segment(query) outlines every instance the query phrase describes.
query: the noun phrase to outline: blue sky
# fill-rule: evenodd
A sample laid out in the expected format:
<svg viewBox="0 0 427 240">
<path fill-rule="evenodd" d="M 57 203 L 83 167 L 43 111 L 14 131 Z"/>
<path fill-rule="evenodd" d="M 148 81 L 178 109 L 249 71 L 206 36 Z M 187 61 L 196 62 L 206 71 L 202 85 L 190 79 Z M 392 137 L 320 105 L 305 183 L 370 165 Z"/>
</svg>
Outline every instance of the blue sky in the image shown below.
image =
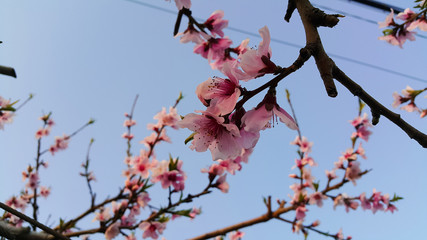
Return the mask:
<svg viewBox="0 0 427 240">
<path fill-rule="evenodd" d="M 7 125 L 0 135 L 0 143 L 2 155 L 0 173 L 0 200 L 4 201 L 22 189 L 21 173 L 35 157 L 36 149 L 35 131 L 43 124 L 37 118 L 50 111 L 56 123 L 50 139 L 44 143 L 47 149 L 54 136 L 70 133 L 93 117 L 97 122 L 71 140 L 69 149 L 54 156 L 44 156 L 51 166 L 41 172 L 41 183 L 52 187 L 52 195 L 40 203 L 41 222 L 54 225 L 60 217 L 69 219 L 86 209 L 89 204 L 89 195 L 84 181 L 78 174 L 91 138 L 95 139 L 91 155 L 93 169 L 98 180 L 94 185 L 99 200 L 115 194 L 124 181 L 121 173 L 126 147 L 125 141 L 119 137 L 123 132 L 124 111 L 129 113 L 135 94 L 141 95 L 134 114 L 138 124 L 134 130 L 136 140 L 132 152 L 136 154 L 143 146 L 136 143 L 151 133 L 146 128 L 146 124 L 155 121 L 151 118 L 163 107 L 172 105 L 181 90 L 185 97 L 177 109 L 182 116 L 203 108 L 194 93 L 197 84 L 221 73 L 211 70 L 205 59 L 192 53 L 193 46 L 180 44 L 172 35 L 176 15 L 125 0 L 63 1 L 42 0 L 38 1 L 1 1 L 0 20 L 0 64 L 15 67 L 18 79 L 0 76 L 1 96 L 13 99 L 24 99 L 32 92 L 35 98 L 18 112 L 13 124 Z M 321 221 L 320 229 L 334 233 L 341 229 L 355 239 L 419 239 L 424 236 L 426 187 L 427 152 L 387 119 L 381 118 L 365 148 L 369 159 L 362 161 L 362 169 L 374 169 L 368 176 L 362 178 L 355 187 L 349 184 L 342 191 L 350 194 L 371 193 L 373 188 L 383 192 L 403 196 L 404 200 L 397 204 L 399 211 L 393 214 L 380 212 L 373 214 L 362 210 L 346 213 L 343 207 L 333 211 L 330 203 L 320 209 L 310 206 L 307 222 L 317 219 Z M 234 176 L 227 176 L 231 191 L 226 194 L 217 191 L 187 206 L 202 206 L 203 214 L 193 220 L 179 219 L 169 224 L 164 235 L 167 239 L 183 239 L 258 216 L 266 212 L 261 198 L 270 195 L 274 198 L 288 199 L 291 169 L 297 156 L 295 147 L 289 144 L 297 135 L 281 123 L 271 129 L 264 131 L 248 164 Z M 403 50 L 376 39 L 382 34 L 376 25 L 347 16 L 333 29 L 326 28 L 319 30 L 325 49 L 329 53 L 413 76 L 424 80 L 418 81 L 342 59 L 332 57 L 338 66 L 384 105 L 391 108 L 392 93 L 409 85 L 415 89 L 426 88 L 425 66 L 426 58 L 426 38 L 406 43 Z M 349 137 L 353 130 L 348 121 L 357 116 L 357 99 L 337 82 L 338 96 L 334 99 L 327 97 L 314 61 L 310 59 L 303 68 L 282 81 L 277 90 L 279 104 L 289 110 L 285 100 L 284 88 L 289 89 L 303 134 L 314 142 L 312 157 L 320 164 L 312 171 L 321 184 L 325 182 L 324 169 L 331 169 L 341 153 L 351 146 Z M 269 27 L 272 38 L 303 46 L 305 38 L 301 22 L 295 13 L 289 24 L 283 20 L 287 1 L 272 0 L 267 3 L 252 0 L 218 1 L 194 0 L 192 10 L 195 16 L 204 19 L 217 9 L 223 9 L 231 27 L 256 34 L 265 24 Z M 170 153 L 184 161 L 184 169 L 188 174 L 185 193 L 198 193 L 207 183 L 207 177 L 199 170 L 211 164 L 210 153 L 198 153 L 191 150 L 182 142 L 191 133 L 187 130 L 169 131 L 173 144 L 162 144 L 157 150 L 158 159 L 166 159 Z M 293 235 L 289 224 L 272 221 L 242 230 L 247 233 L 244 239 L 303 239 L 303 235 Z M 383 21 L 388 13 L 345 1 L 319 1 L 312 2 L 377 21 Z M 289 66 L 299 54 L 297 48 L 274 40 L 271 45 L 273 51 L 272 60 L 282 66 Z M 250 37 L 249 47 L 259 45 L 260 38 L 225 28 L 225 35 L 230 37 L 235 45 Z M 427 132 L 426 119 L 421 119 L 415 114 L 408 114 L 397 109 L 408 122 L 423 132 Z M 166 191 L 154 187 L 151 194 L 154 205 L 166 204 Z M 161 0 L 139 0 L 175 12 L 175 5 Z M 270 79 L 266 77 L 253 80 L 245 86 L 250 90 Z M 409 1 L 403 5 L 401 1 L 388 1 L 403 8 L 414 5 Z M 248 103 L 247 110 L 259 102 L 255 100 Z M 81 227 L 92 226 L 91 217 Z M 315 233 L 311 233 L 312 239 L 321 239 Z M 292 213 L 283 217 L 294 218 Z"/>
</svg>

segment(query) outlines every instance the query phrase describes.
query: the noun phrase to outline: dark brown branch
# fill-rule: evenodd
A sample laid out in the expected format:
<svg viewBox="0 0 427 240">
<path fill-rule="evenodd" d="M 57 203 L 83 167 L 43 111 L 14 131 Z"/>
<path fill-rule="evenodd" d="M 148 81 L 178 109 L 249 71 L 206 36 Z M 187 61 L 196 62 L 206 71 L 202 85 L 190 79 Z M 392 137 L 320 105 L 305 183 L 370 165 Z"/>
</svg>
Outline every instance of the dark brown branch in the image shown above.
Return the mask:
<svg viewBox="0 0 427 240">
<path fill-rule="evenodd" d="M 313 24 L 315 18 L 318 20 L 323 18 L 321 13 L 312 6 L 308 0 L 295 0 L 297 8 L 304 26 L 306 37 L 306 45 L 310 45 L 314 46 L 313 56 L 326 89 L 328 96 L 332 97 L 336 97 L 338 93 L 335 85 L 333 80 L 332 73 L 333 62 L 326 53 L 321 42 L 321 40 L 317 30 L 317 26 L 327 24 L 325 23 L 319 23 Z"/>
<path fill-rule="evenodd" d="M 427 148 L 427 135 L 419 131 L 400 118 L 400 115 L 394 113 L 382 105 L 367 93 L 357 84 L 344 74 L 327 55 L 323 47 L 317 28 L 311 20 L 316 13 L 315 9 L 308 0 L 294 0 L 303 23 L 306 35 L 307 44 L 312 44 L 314 49 L 313 54 L 320 74 L 323 80 L 329 96 L 335 97 L 337 94 L 333 78 L 337 80 L 347 88 L 353 94 L 360 97 L 372 110 L 374 119 L 374 123 L 378 121 L 380 115 L 382 115 L 390 120 L 407 133 L 409 137 L 416 140 L 419 144 L 425 148 Z"/>
<path fill-rule="evenodd" d="M 260 223 L 266 222 L 271 220 L 280 218 L 281 214 L 289 212 L 296 209 L 299 206 L 293 205 L 286 207 L 284 207 L 285 202 L 282 201 L 279 207 L 275 211 L 271 211 L 271 201 L 269 198 L 266 203 L 267 207 L 267 213 L 249 220 L 238 223 L 227 227 L 210 232 L 190 239 L 191 240 L 199 240 L 208 239 L 217 236 L 224 235 L 230 232 L 250 226 Z M 344 179 L 342 181 L 332 186 L 327 186 L 322 192 L 322 194 L 326 194 L 330 191 L 337 189 L 341 187 L 345 184 L 349 182 L 348 180 Z M 365 171 L 360 174 L 360 176 L 364 175 L 370 171 Z"/>
<path fill-rule="evenodd" d="M 6 75 L 9 76 L 16 78 L 16 76 L 17 78 L 16 73 L 14 69 L 10 67 L 2 66 L 0 64 L 0 74 Z"/>
<path fill-rule="evenodd" d="M 416 141 L 425 148 L 427 148 L 427 135 L 421 132 L 409 124 L 400 117 L 400 115 L 393 112 L 388 109 L 363 90 L 363 88 L 359 85 L 353 81 L 343 72 L 335 65 L 333 69 L 333 74 L 334 78 L 338 81 L 350 91 L 353 95 L 357 96 L 365 102 L 377 116 L 379 119 L 378 115 L 382 115 L 391 121 L 405 131 L 410 138 Z"/>
<path fill-rule="evenodd" d="M 46 226 L 22 213 L 12 208 L 1 202 L 0 203 L 0 208 L 1 208 L 10 213 L 31 224 L 52 235 L 57 239 L 70 240 L 59 233 Z M 11 227 L 7 229 L 13 231 L 8 233 L 13 234 L 18 234 L 19 237 L 21 235 L 19 234 L 28 235 L 26 234 L 32 235 L 36 235 L 45 236 L 42 234 L 38 234 L 33 232 L 32 231 L 31 233 L 29 228 L 17 228 Z M 6 228 L 1 228 L 4 229 L 0 231 L 1 235 L 10 239 L 15 239 L 10 237 L 8 237 L 3 235 L 3 233 L 7 234 L 7 231 L 3 231 Z M 32 238 L 25 238 L 24 236 L 21 238 L 14 238 L 17 239 L 34 239 Z M 1 222 L 2 224 L 6 224 L 2 221 Z M 46 238 L 39 238 L 42 239 L 48 239 Z"/>
<path fill-rule="evenodd" d="M 67 229 L 71 227 L 80 220 L 90 214 L 94 212 L 101 207 L 111 202 L 127 198 L 127 196 L 125 195 L 123 195 L 123 190 L 120 190 L 119 194 L 116 197 L 107 199 L 105 201 L 90 208 L 83 213 L 77 217 L 65 223 L 61 226 L 58 226 L 53 229 L 57 230 L 61 230 L 62 231 Z"/>
<path fill-rule="evenodd" d="M 310 58 L 312 54 L 311 45 L 308 45 L 300 50 L 300 53 L 298 57 L 291 66 L 288 67 L 281 70 L 280 74 L 275 77 L 271 80 L 259 87 L 251 91 L 246 91 L 242 99 L 237 103 L 235 109 L 240 109 L 243 105 L 248 100 L 262 91 L 270 87 L 274 87 L 283 79 L 303 66 L 304 63 Z"/>
</svg>

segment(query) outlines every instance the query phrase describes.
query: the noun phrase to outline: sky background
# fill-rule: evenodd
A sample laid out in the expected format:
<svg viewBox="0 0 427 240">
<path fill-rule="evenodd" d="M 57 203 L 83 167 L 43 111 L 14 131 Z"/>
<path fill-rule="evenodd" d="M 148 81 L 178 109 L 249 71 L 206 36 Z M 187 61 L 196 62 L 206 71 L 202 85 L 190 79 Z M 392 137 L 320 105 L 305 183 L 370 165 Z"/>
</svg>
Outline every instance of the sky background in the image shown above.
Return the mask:
<svg viewBox="0 0 427 240">
<path fill-rule="evenodd" d="M 18 112 L 13 123 L 0 132 L 0 201 L 4 201 L 24 188 L 20 173 L 35 159 L 37 142 L 33 135 L 43 123 L 37 117 L 50 112 L 56 124 L 43 146 L 47 148 L 56 136 L 72 132 L 92 118 L 97 122 L 71 139 L 68 150 L 43 158 L 50 163 L 49 169 L 41 169 L 41 185 L 52 186 L 51 197 L 40 200 L 40 220 L 51 226 L 57 225 L 59 217 L 70 219 L 87 209 L 90 199 L 84 179 L 79 176 L 90 139 L 96 139 L 90 154 L 97 181 L 93 185 L 99 201 L 116 194 L 125 179 L 121 176 L 127 143 L 121 137 L 125 112 L 129 112 L 134 98 L 139 93 L 139 98 L 134 115 L 138 124 L 134 127 L 135 139 L 132 151 L 136 155 L 143 146 L 137 143 L 150 134 L 145 125 L 155 121 L 151 118 L 163 107 L 172 106 L 180 91 L 186 96 L 177 108 L 181 116 L 204 108 L 194 93 L 197 85 L 212 76 L 222 76 L 220 72 L 212 70 L 205 59 L 193 53 L 193 44 L 181 44 L 172 35 L 176 17 L 176 4 L 158 0 L 138 0 L 10 1 L 0 0 L 0 7 L 0 64 L 15 67 L 18 79 L 0 75 L 0 97 L 25 100 L 31 92 L 35 98 Z M 354 211 L 346 213 L 344 207 L 339 207 L 334 211 L 329 201 L 322 208 L 310 207 L 305 223 L 319 219 L 321 223 L 319 229 L 336 234 L 341 227 L 345 235 L 351 235 L 355 239 L 421 239 L 425 236 L 427 152 L 400 129 L 385 118 L 381 118 L 365 148 L 368 160 L 361 160 L 361 169 L 374 169 L 354 186 L 348 183 L 341 191 L 356 196 L 365 191 L 369 196 L 374 188 L 384 193 L 396 193 L 405 199 L 396 204 L 398 211 L 394 213 Z M 266 212 L 262 197 L 289 199 L 290 186 L 294 181 L 288 177 L 297 155 L 295 146 L 289 145 L 297 133 L 278 123 L 274 128 L 264 131 L 249 161 L 237 175 L 227 177 L 230 187 L 229 193 L 214 192 L 184 207 L 202 207 L 203 214 L 192 220 L 182 218 L 169 223 L 163 236 L 167 239 L 185 239 L 258 216 Z M 325 49 L 341 69 L 384 105 L 391 108 L 392 93 L 409 85 L 415 89 L 426 88 L 426 39 L 405 43 L 404 49 L 377 40 L 381 33 L 377 25 L 347 16 L 334 28 L 321 28 L 320 32 Z M 341 153 L 351 146 L 350 136 L 354 128 L 347 122 L 357 116 L 357 99 L 337 82 L 338 96 L 333 99 L 327 96 L 312 58 L 302 68 L 282 81 L 277 89 L 279 105 L 289 110 L 283 90 L 289 89 L 303 135 L 314 143 L 311 155 L 319 165 L 311 171 L 323 187 L 326 181 L 323 170 L 331 169 Z M 305 37 L 299 15 L 295 12 L 289 24 L 283 20 L 287 1 L 272 0 L 267 2 L 243 0 L 225 1 L 194 0 L 192 8 L 194 16 L 205 20 L 216 9 L 223 9 L 230 28 L 223 30 L 236 47 L 243 39 L 250 38 L 249 46 L 254 47 L 259 44 L 258 29 L 267 25 L 274 40 L 271 44 L 273 62 L 284 67 L 289 66 L 298 57 L 299 46 L 305 46 Z M 199 171 L 212 163 L 210 152 L 198 153 L 189 149 L 183 142 L 190 130 L 167 131 L 174 144 L 161 144 L 156 150 L 158 160 L 168 159 L 169 153 L 182 159 L 187 176 L 185 193 L 197 193 L 207 185 L 207 176 Z M 244 229 L 246 239 L 303 239 L 302 235 L 293 234 L 289 224 L 277 220 Z M 324 1 L 319 0 L 311 2 L 376 21 L 383 21 L 388 13 L 358 4 L 340 0 Z M 426 119 L 395 109 L 412 125 L 423 132 L 427 132 Z M 153 206 L 167 204 L 166 192 L 157 186 L 150 192 Z M 246 88 L 253 89 L 272 78 L 264 77 L 245 83 Z M 387 1 L 391 4 L 404 8 L 414 6 L 412 1 Z M 95 227 L 91 216 L 81 224 L 82 228 Z M 254 107 L 263 96 L 245 104 L 246 110 Z M 359 64 L 354 61 L 390 69 L 385 71 Z M 310 232 L 311 239 L 328 239 Z M 409 78 L 394 74 L 390 70 L 415 77 Z M 293 219 L 295 213 L 290 213 L 283 218 Z M 102 239 L 103 235 L 97 235 L 92 239 Z M 427 107 L 421 98 L 420 107 Z M 257 36 L 244 34 L 243 30 Z"/>
</svg>

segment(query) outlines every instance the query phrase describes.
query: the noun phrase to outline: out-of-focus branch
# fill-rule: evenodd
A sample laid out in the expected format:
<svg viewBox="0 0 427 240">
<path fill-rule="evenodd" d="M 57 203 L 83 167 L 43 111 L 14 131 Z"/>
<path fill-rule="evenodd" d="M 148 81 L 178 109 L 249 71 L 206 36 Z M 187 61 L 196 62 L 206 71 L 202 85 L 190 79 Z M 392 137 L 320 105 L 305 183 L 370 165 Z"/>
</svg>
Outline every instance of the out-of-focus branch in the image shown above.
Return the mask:
<svg viewBox="0 0 427 240">
<path fill-rule="evenodd" d="M 35 220 L 25 215 L 1 202 L 0 203 L 0 208 L 1 208 L 23 220 L 28 222 L 34 226 L 36 226 L 41 229 L 48 233 L 41 233 L 31 232 L 30 228 L 20 228 L 12 226 L 3 221 L 0 221 L 0 235 L 9 239 L 23 240 L 28 239 L 36 239 L 34 240 L 43 239 L 52 239 L 52 235 L 56 238 L 54 239 L 70 240 L 59 233 L 46 226 Z"/>
<path fill-rule="evenodd" d="M 14 68 L 3 66 L 0 65 L 0 74 L 1 74 L 9 76 L 16 78 L 17 77 Z"/>
</svg>

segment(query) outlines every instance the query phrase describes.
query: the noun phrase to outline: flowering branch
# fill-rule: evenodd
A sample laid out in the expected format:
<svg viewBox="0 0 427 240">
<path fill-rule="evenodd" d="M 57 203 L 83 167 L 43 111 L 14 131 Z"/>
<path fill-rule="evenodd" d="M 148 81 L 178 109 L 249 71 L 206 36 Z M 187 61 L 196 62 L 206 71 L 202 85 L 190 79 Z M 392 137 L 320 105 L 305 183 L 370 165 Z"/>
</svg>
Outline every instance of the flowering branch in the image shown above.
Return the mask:
<svg viewBox="0 0 427 240">
<path fill-rule="evenodd" d="M 313 19 L 319 19 L 317 18 L 313 18 L 313 14 L 316 14 L 315 9 L 308 0 L 295 0 L 295 3 L 303 23 L 306 35 L 307 44 L 313 44 L 314 50 L 315 48 L 313 55 L 316 61 L 319 71 L 324 82 L 329 96 L 334 97 L 337 95 L 336 89 L 332 79 L 333 78 L 340 82 L 344 86 L 353 94 L 363 100 L 371 109 L 376 116 L 382 115 L 394 123 L 404 131 L 406 132 L 409 137 L 417 141 L 422 147 L 427 148 L 427 135 L 421 132 L 413 127 L 405 121 L 397 114 L 391 111 L 385 107 L 363 90 L 363 88 L 352 80 L 342 72 L 324 50 L 317 28 L 318 24 L 313 23 Z"/>
<path fill-rule="evenodd" d="M 59 239 L 66 240 L 70 240 L 59 233 L 46 226 L 35 220 L 25 215 L 1 202 L 0 203 L 0 208 L 1 208 L 26 221 L 52 235 L 56 238 Z M 21 237 L 22 233 L 24 236 L 28 234 L 30 236 L 27 238 L 23 237 L 22 239 L 38 239 L 36 238 L 32 238 L 34 234 L 35 235 L 39 235 L 39 233 L 34 233 L 30 232 L 30 229 L 26 228 L 22 228 L 14 227 L 10 225 L 5 223 L 4 221 L 0 221 L 0 235 L 14 240 L 17 235 Z M 40 235 L 45 237 L 42 233 Z M 11 235 L 6 235 L 9 234 Z"/>
</svg>

